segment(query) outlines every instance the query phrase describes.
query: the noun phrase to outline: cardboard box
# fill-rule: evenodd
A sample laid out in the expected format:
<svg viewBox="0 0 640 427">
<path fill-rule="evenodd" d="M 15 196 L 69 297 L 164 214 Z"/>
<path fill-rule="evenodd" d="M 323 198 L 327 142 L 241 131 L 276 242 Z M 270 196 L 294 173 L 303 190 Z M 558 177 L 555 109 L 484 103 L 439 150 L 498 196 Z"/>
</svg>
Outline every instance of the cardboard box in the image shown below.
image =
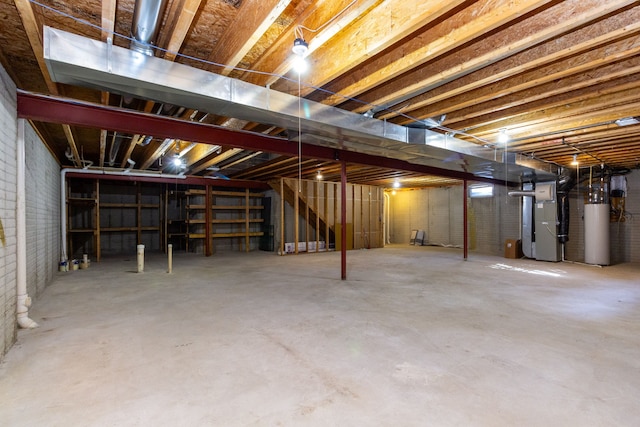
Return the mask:
<svg viewBox="0 0 640 427">
<path fill-rule="evenodd" d="M 511 259 L 518 259 L 523 257 L 521 245 L 521 240 L 513 239 L 507 239 L 505 242 L 505 249 L 504 253 L 505 253 L 504 257 Z"/>
</svg>

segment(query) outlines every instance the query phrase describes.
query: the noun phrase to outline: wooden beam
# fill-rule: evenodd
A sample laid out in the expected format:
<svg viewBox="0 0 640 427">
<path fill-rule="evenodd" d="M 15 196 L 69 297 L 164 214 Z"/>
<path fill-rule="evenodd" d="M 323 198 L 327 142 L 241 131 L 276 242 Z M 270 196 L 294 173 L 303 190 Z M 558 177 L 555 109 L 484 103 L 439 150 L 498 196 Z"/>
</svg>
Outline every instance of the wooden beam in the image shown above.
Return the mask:
<svg viewBox="0 0 640 427">
<path fill-rule="evenodd" d="M 495 34 L 487 36 L 494 29 L 493 25 L 482 28 L 485 24 L 482 15 L 468 24 L 477 32 L 465 34 L 463 28 L 442 36 L 443 40 L 436 40 L 428 51 L 429 56 L 423 62 L 430 60 L 428 67 L 423 67 L 412 73 L 407 73 L 408 68 L 402 68 L 401 72 L 405 74 L 391 84 L 382 86 L 370 91 L 359 100 L 376 105 L 391 106 L 401 103 L 413 98 L 431 89 L 476 71 L 564 34 L 574 28 L 579 28 L 615 10 L 631 0 L 621 0 L 604 3 L 599 0 L 570 0 L 561 3 L 529 18 L 515 23 Z M 447 42 L 449 37 L 457 32 L 463 33 L 464 37 L 463 42 L 477 41 L 473 44 L 462 49 L 456 49 L 463 44 L 458 42 L 457 38 L 451 47 Z M 503 17 L 495 16 L 495 22 L 503 25 L 516 18 L 505 11 Z M 433 60 L 456 47 L 455 55 L 450 55 L 437 62 Z M 363 112 L 371 107 L 360 106 L 354 111 Z M 349 89 L 343 89 L 347 94 L 360 93 Z M 562 49 L 558 55 L 568 55 L 567 49 Z M 343 101 L 337 98 L 333 101 L 327 100 L 332 104 Z M 520 7 L 527 9 L 532 6 L 523 3 Z M 414 68 L 418 63 L 407 64 Z M 426 53 L 419 48 L 417 52 Z M 364 87 L 367 91 L 373 87 Z M 384 67 L 380 72 L 386 72 Z"/>
<path fill-rule="evenodd" d="M 82 167 L 82 160 L 78 151 L 72 131 L 70 125 L 63 124 L 62 126 L 67 140 L 72 151 L 73 161 L 76 167 Z"/>
<path fill-rule="evenodd" d="M 227 75 L 231 72 L 262 37 L 276 20 L 289 5 L 292 0 L 243 0 L 235 20 L 228 26 L 227 30 L 217 42 L 209 56 L 208 61 L 225 65 L 220 74 Z"/>
<path fill-rule="evenodd" d="M 141 137 L 141 135 L 137 134 L 133 135 L 133 136 L 125 153 L 125 155 L 121 164 L 121 168 L 123 168 L 127 167 L 128 160 L 129 160 L 134 149 L 138 143 Z"/>
<path fill-rule="evenodd" d="M 637 33 L 640 21 L 640 8 L 634 8 L 562 36 L 532 48 L 470 74 L 460 76 L 447 84 L 445 79 L 436 87 L 426 92 L 419 98 L 412 99 L 409 115 L 420 118 L 433 117 L 453 108 L 443 108 L 441 101 L 445 101 L 480 88 L 550 65 L 569 58 L 584 54 L 633 35 Z M 444 77 L 449 73 L 455 73 L 453 59 L 444 58 L 429 65 L 435 75 Z M 389 119 L 397 115 L 392 112 L 378 116 L 382 119 Z M 474 56 L 473 51 L 465 56 L 464 52 L 471 46 L 460 52 L 467 61 Z M 411 119 L 401 118 L 393 122 L 401 124 L 409 123 Z M 564 66 L 556 65 L 559 70 Z M 565 46 L 572 46 L 568 50 Z"/>
<path fill-rule="evenodd" d="M 549 2 L 549 0 L 480 0 L 449 19 L 442 21 L 390 52 L 384 54 L 370 63 L 374 70 L 368 66 L 349 73 L 343 81 L 348 82 L 337 95 L 325 99 L 325 103 L 335 105 L 344 102 L 345 98 L 357 96 L 408 71 L 417 67 L 438 56 L 443 55 L 496 29 Z M 340 67 L 339 75 L 332 75 L 330 71 L 336 69 L 335 63 L 340 64 L 344 61 L 335 61 L 335 57 L 350 58 L 352 44 L 368 45 L 367 35 L 355 34 L 352 43 L 341 43 L 341 50 L 328 52 L 328 56 L 318 58 L 314 55 L 314 68 L 323 71 L 314 73 L 309 84 L 317 88 L 330 81 L 327 77 L 335 78 L 347 71 Z M 380 17 L 375 28 L 368 28 L 369 32 L 378 35 L 381 28 L 394 27 L 393 22 L 402 20 L 400 27 L 412 27 L 411 23 L 418 14 L 412 2 L 400 2 L 399 9 L 390 11 L 389 15 Z M 373 14 L 385 8 L 381 6 L 371 13 Z M 431 2 L 440 8 L 440 2 Z"/>
<path fill-rule="evenodd" d="M 510 78 L 499 80 L 472 91 L 466 92 L 430 105 L 426 108 L 411 111 L 412 116 L 422 116 L 427 117 L 435 111 L 443 112 L 443 107 L 448 111 L 454 111 L 517 92 L 533 88 L 559 80 L 589 72 L 586 78 L 593 74 L 595 80 L 623 75 L 622 67 L 614 65 L 620 61 L 629 60 L 640 53 L 640 36 L 636 35 L 630 38 L 586 52 L 580 55 L 565 58 L 514 76 Z M 447 124 L 453 123 L 454 118 L 449 116 Z M 630 72 L 635 72 L 635 68 L 631 68 Z M 637 66 L 638 62 L 633 62 Z"/>
<path fill-rule="evenodd" d="M 201 5 L 203 0 L 185 0 L 180 9 L 176 24 L 171 29 L 171 35 L 166 48 L 167 51 L 164 54 L 164 59 L 171 61 L 174 61 L 178 52 L 179 52 L 192 24 L 196 14 Z"/>
<path fill-rule="evenodd" d="M 336 25 L 343 25 L 344 29 L 340 31 L 339 35 L 328 40 L 322 45 L 317 47 L 309 59 L 313 62 L 314 74 L 306 81 L 313 86 L 319 87 L 347 72 L 354 69 L 360 64 L 381 52 L 423 27 L 427 26 L 461 5 L 473 3 L 467 0 L 456 0 L 444 2 L 423 2 L 418 9 L 414 3 L 401 0 L 388 0 L 383 2 L 364 2 L 359 5 L 359 19 L 348 26 L 344 22 Z M 280 57 L 273 58 L 274 62 L 263 65 L 262 69 L 277 70 L 280 65 L 285 62 L 285 58 Z M 262 85 L 268 83 L 265 79 L 257 76 L 252 79 L 254 83 Z M 293 38 L 290 33 L 288 38 L 292 44 Z"/>
<path fill-rule="evenodd" d="M 211 159 L 190 170 L 191 173 L 194 174 L 198 173 L 206 169 L 211 166 L 212 166 L 229 158 L 236 154 L 240 153 L 243 150 L 239 148 L 231 148 L 217 155 Z"/>
</svg>

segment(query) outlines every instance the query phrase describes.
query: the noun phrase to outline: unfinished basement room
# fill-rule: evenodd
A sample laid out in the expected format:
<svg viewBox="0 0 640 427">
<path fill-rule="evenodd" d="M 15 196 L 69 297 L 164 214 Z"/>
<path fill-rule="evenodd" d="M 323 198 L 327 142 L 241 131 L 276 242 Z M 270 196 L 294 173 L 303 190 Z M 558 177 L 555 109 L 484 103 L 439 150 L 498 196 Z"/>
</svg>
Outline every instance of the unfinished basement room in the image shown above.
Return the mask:
<svg viewBox="0 0 640 427">
<path fill-rule="evenodd" d="M 526 426 L 638 426 L 640 411 L 640 229 L 635 223 L 640 212 L 640 0 L 111 0 L 0 0 L 0 426 L 45 426 L 355 426 Z"/>
</svg>

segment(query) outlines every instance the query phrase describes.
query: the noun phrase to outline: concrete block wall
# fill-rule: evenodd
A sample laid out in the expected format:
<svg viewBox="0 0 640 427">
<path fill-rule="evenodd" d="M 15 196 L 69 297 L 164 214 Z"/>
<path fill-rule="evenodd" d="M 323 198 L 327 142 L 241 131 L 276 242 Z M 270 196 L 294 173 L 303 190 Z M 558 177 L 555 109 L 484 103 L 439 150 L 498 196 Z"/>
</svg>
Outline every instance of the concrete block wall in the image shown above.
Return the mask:
<svg viewBox="0 0 640 427">
<path fill-rule="evenodd" d="M 27 290 L 36 305 L 38 295 L 54 280 L 60 255 L 60 194 L 59 165 L 39 138 L 33 128 L 26 122 L 17 120 L 16 87 L 0 66 L 0 220 L 1 224 L 0 237 L 0 357 L 6 353 L 15 341 L 17 333 L 16 312 L 16 262 L 17 258 L 16 235 L 17 153 L 18 126 L 24 126 L 25 151 L 26 163 L 25 222 L 27 230 L 26 240 L 27 264 Z"/>
<path fill-rule="evenodd" d="M 26 188 L 27 266 L 27 292 L 33 298 L 40 294 L 55 277 L 60 259 L 61 242 L 60 227 L 60 166 L 56 160 L 41 141 L 35 131 L 27 121 L 25 125 Z"/>
<path fill-rule="evenodd" d="M 0 67 L 0 223 L 2 227 L 0 231 L 0 357 L 5 354 L 14 342 L 16 337 L 16 195 L 16 149 L 17 127 L 16 103 L 17 103 L 15 86 L 2 67 Z"/>
<path fill-rule="evenodd" d="M 503 255 L 505 242 L 508 239 L 520 239 L 521 213 L 520 206 L 521 198 L 508 196 L 508 192 L 515 189 L 501 185 L 494 185 L 494 197 L 469 199 L 469 221 L 470 249 L 486 254 Z"/>
<path fill-rule="evenodd" d="M 461 246 L 463 242 L 462 219 L 463 211 L 462 186 L 452 186 L 450 187 L 424 188 L 397 191 L 395 195 L 389 196 L 389 207 L 390 211 L 389 224 L 390 239 L 392 243 L 409 243 L 412 230 L 425 230 L 428 244 Z"/>
<path fill-rule="evenodd" d="M 625 227 L 627 231 L 627 243 L 625 246 L 626 251 L 628 252 L 626 262 L 640 262 L 640 170 L 636 169 L 626 176 L 627 180 L 627 192 L 625 204 L 626 216 Z M 614 223 L 614 228 L 618 225 Z"/>
<path fill-rule="evenodd" d="M 463 185 L 427 188 L 400 191 L 389 197 L 390 219 L 389 229 L 391 243 L 409 243 L 411 230 L 426 230 L 428 244 L 462 247 L 464 238 L 463 231 Z M 508 189 L 503 186 L 494 186 L 494 197 L 469 199 L 468 216 L 469 248 L 480 253 L 498 255 L 503 254 L 505 239 L 519 239 L 519 200 L 507 196 Z"/>
<path fill-rule="evenodd" d="M 611 264 L 616 264 L 628 262 L 640 262 L 640 230 L 638 226 L 640 219 L 640 170 L 634 170 L 625 176 L 627 183 L 627 193 L 625 199 L 625 207 L 626 213 L 624 222 L 616 222 L 610 223 L 610 250 Z M 586 189 L 584 183 L 571 191 L 570 212 L 570 224 L 569 241 L 566 245 L 565 252 L 565 258 L 571 261 L 584 262 L 584 237 L 585 233 L 584 224 L 584 193 Z"/>
</svg>

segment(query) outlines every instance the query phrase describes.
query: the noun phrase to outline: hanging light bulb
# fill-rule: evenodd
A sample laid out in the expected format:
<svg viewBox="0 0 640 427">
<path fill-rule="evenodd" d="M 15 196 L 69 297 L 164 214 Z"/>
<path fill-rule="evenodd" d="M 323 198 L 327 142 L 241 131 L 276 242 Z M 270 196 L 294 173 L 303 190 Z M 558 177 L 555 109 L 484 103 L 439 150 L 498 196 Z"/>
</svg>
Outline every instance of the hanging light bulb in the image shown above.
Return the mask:
<svg viewBox="0 0 640 427">
<path fill-rule="evenodd" d="M 305 58 L 307 54 L 309 49 L 308 44 L 303 38 L 299 37 L 294 40 L 292 51 L 294 53 L 293 64 L 293 68 L 300 74 L 304 73 L 308 69 L 308 65 Z"/>
<path fill-rule="evenodd" d="M 300 56 L 295 55 L 292 62 L 293 68 L 298 74 L 302 74 L 306 72 L 308 68 L 308 65 L 305 58 Z"/>
<path fill-rule="evenodd" d="M 295 55 L 303 57 L 307 54 L 309 48 L 308 47 L 308 43 L 302 38 L 297 38 L 294 40 L 294 44 L 292 50 Z"/>
<path fill-rule="evenodd" d="M 509 136 L 507 133 L 507 129 L 503 128 L 499 130 L 498 142 L 503 143 L 503 144 L 508 142 L 509 140 Z"/>
<path fill-rule="evenodd" d="M 316 176 L 317 181 L 318 180 L 322 180 L 323 179 L 323 175 L 321 173 L 319 169 Z"/>
<path fill-rule="evenodd" d="M 573 157 L 571 164 L 575 166 L 579 164 L 578 160 L 577 159 L 577 154 L 574 154 Z"/>
</svg>

